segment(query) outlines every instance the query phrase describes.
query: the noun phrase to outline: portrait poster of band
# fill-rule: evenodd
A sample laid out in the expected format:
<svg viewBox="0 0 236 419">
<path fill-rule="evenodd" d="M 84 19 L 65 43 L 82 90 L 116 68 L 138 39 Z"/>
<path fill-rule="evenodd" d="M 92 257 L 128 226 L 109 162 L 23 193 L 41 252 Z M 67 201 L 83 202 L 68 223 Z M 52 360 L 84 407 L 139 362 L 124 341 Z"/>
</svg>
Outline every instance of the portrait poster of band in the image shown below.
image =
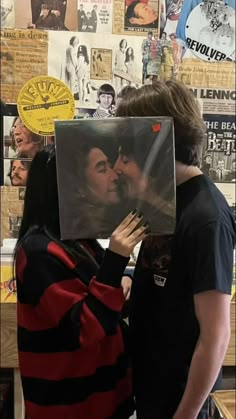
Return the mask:
<svg viewBox="0 0 236 419">
<path fill-rule="evenodd" d="M 62 239 L 95 238 L 108 238 L 114 229 L 128 213 L 136 209 L 140 215 L 140 221 L 144 217 L 149 224 L 152 234 L 172 234 L 175 227 L 175 173 L 173 139 L 173 123 L 171 118 L 163 118 L 149 117 L 147 118 L 123 118 L 63 121 L 55 121 L 55 135 L 59 197 L 60 222 Z"/>
</svg>

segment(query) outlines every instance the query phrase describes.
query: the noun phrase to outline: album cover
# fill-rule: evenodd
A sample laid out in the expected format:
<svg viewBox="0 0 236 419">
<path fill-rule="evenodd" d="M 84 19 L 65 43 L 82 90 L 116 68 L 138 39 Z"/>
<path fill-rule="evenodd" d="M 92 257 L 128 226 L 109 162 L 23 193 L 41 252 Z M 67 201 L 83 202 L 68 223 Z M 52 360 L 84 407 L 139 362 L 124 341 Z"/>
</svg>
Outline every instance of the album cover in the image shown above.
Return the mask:
<svg viewBox="0 0 236 419">
<path fill-rule="evenodd" d="M 173 234 L 175 226 L 175 171 L 174 148 L 174 133 L 173 122 L 171 118 L 155 117 L 129 118 L 81 119 L 55 122 L 55 134 L 61 234 L 62 239 L 108 238 L 124 218 L 134 209 L 143 214 L 143 219 L 148 222 L 152 234 Z"/>
</svg>

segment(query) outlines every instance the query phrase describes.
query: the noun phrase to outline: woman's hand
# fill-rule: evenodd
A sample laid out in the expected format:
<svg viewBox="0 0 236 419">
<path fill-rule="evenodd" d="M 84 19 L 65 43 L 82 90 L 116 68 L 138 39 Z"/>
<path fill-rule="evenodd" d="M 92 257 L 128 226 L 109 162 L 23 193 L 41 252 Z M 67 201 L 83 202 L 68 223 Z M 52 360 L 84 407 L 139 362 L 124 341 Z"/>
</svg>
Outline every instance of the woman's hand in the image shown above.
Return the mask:
<svg viewBox="0 0 236 419">
<path fill-rule="evenodd" d="M 123 276 L 121 281 L 121 285 L 123 289 L 123 293 L 126 300 L 126 301 L 129 300 L 130 296 L 131 289 L 132 285 L 132 282 L 131 278 L 127 276 Z"/>
<path fill-rule="evenodd" d="M 110 240 L 109 249 L 115 253 L 125 257 L 129 257 L 133 251 L 134 247 L 141 241 L 146 238 L 149 232 L 150 232 L 148 228 L 148 223 L 144 223 L 141 215 L 137 214 L 137 211 L 135 210 L 127 216 L 115 230 L 112 234 Z"/>
</svg>

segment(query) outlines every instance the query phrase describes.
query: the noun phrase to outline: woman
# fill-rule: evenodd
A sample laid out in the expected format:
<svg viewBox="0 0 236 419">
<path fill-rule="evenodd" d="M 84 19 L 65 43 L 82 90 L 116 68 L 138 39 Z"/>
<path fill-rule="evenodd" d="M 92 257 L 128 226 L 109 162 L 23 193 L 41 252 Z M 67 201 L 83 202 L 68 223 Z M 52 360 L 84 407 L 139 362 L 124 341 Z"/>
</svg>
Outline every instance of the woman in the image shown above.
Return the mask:
<svg viewBox="0 0 236 419">
<path fill-rule="evenodd" d="M 69 40 L 69 45 L 66 50 L 66 74 L 68 82 L 69 87 L 75 99 L 78 99 L 78 91 L 76 91 L 76 75 L 78 63 L 77 62 L 77 52 L 79 41 L 78 37 L 74 36 Z"/>
<path fill-rule="evenodd" d="M 144 225 L 136 229 L 140 219 L 135 213 L 129 214 L 113 233 L 110 242 L 109 248 L 104 254 L 103 250 L 95 240 L 60 241 L 60 233 L 55 148 L 51 146 L 36 155 L 31 165 L 26 190 L 23 218 L 15 253 L 15 267 L 18 295 L 18 341 L 19 361 L 27 419 L 66 419 L 128 419 L 133 412 L 133 400 L 130 380 L 129 363 L 126 357 L 120 323 L 121 311 L 125 300 L 121 285 L 122 275 L 135 245 L 148 234 Z"/>
<path fill-rule="evenodd" d="M 127 70 L 126 70 L 128 74 L 132 77 L 133 76 L 135 77 L 137 73 L 136 68 L 136 64 L 134 58 L 134 51 L 132 47 L 128 47 L 130 48 L 127 48 L 125 56 L 125 65 Z"/>
<path fill-rule="evenodd" d="M 83 102 L 88 101 L 87 96 L 87 85 L 88 79 L 89 63 L 89 59 L 88 55 L 87 48 L 85 45 L 81 45 L 78 47 L 77 56 L 77 67 L 76 74 L 78 79 L 79 93 L 79 99 Z"/>
<path fill-rule="evenodd" d="M 33 133 L 25 127 L 23 123 L 19 117 L 14 117 L 12 125 L 10 130 L 11 138 L 11 148 L 16 152 L 16 156 L 19 157 L 30 158 L 32 159 L 39 150 L 41 150 L 44 144 L 44 137 Z"/>
<path fill-rule="evenodd" d="M 122 39 L 119 44 L 119 50 L 116 51 L 114 65 L 114 74 L 115 72 L 114 78 L 116 90 L 117 90 L 123 86 L 124 86 L 125 82 L 124 78 L 122 77 L 122 73 L 126 73 L 125 59 L 125 55 L 127 47 L 127 43 L 126 39 Z M 116 70 L 119 73 L 117 74 L 116 74 Z M 119 75 L 118 75 L 120 72 L 121 74 Z"/>
</svg>

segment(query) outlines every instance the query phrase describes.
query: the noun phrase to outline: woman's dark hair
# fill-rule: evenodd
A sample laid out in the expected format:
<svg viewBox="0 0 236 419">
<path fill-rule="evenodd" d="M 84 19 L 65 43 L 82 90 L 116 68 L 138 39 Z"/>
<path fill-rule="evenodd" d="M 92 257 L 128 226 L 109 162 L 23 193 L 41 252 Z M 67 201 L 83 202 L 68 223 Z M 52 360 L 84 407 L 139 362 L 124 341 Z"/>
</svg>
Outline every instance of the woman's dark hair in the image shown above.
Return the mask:
<svg viewBox="0 0 236 419">
<path fill-rule="evenodd" d="M 89 59 L 87 49 L 88 48 L 84 45 L 79 45 L 77 53 L 77 57 L 80 57 L 78 56 L 83 55 L 86 63 L 89 64 Z"/>
<path fill-rule="evenodd" d="M 128 47 L 130 48 L 127 48 L 125 55 L 125 63 L 130 61 L 134 61 L 134 51 L 132 47 Z M 133 50 L 132 51 L 131 54 L 128 54 L 129 49 Z"/>
<path fill-rule="evenodd" d="M 104 84 L 100 86 L 97 93 L 97 102 L 100 103 L 100 98 L 99 100 L 100 95 L 104 94 L 111 95 L 113 99 L 112 104 L 113 106 L 115 103 L 115 91 L 113 87 L 109 84 Z"/>
<path fill-rule="evenodd" d="M 32 162 L 29 170 L 25 195 L 23 215 L 17 243 L 15 250 L 15 255 L 19 245 L 28 235 L 38 233 L 43 233 L 62 247 L 66 251 L 74 257 L 80 257 L 97 267 L 96 263 L 81 246 L 79 241 L 64 241 L 60 240 L 59 206 L 56 164 L 55 145 L 51 144 L 36 154 Z M 93 248 L 97 248 L 96 240 L 89 240 Z"/>
<path fill-rule="evenodd" d="M 135 7 L 141 2 L 139 1 L 133 1 L 127 8 L 126 12 L 126 16 L 125 16 L 128 22 L 129 23 L 130 23 L 130 19 L 134 17 L 137 17 L 135 13 Z"/>
<path fill-rule="evenodd" d="M 203 142 L 205 137 L 206 127 L 202 118 L 199 105 L 193 94 L 183 83 L 176 81 L 169 80 L 167 81 L 157 81 L 151 85 L 145 85 L 138 89 L 127 94 L 120 103 L 116 112 L 116 116 L 120 117 L 125 116 L 168 116 L 174 118 L 175 138 L 175 159 L 187 165 L 199 165 L 200 163 Z"/>
<path fill-rule="evenodd" d="M 54 145 L 50 145 L 36 154 L 33 160 L 32 160 L 28 175 L 27 184 L 25 195 L 24 208 L 21 227 L 19 234 L 19 241 L 32 230 L 42 230 L 46 228 L 55 238 L 60 239 L 59 213 L 58 194 L 56 168 L 55 148 Z"/>
</svg>

